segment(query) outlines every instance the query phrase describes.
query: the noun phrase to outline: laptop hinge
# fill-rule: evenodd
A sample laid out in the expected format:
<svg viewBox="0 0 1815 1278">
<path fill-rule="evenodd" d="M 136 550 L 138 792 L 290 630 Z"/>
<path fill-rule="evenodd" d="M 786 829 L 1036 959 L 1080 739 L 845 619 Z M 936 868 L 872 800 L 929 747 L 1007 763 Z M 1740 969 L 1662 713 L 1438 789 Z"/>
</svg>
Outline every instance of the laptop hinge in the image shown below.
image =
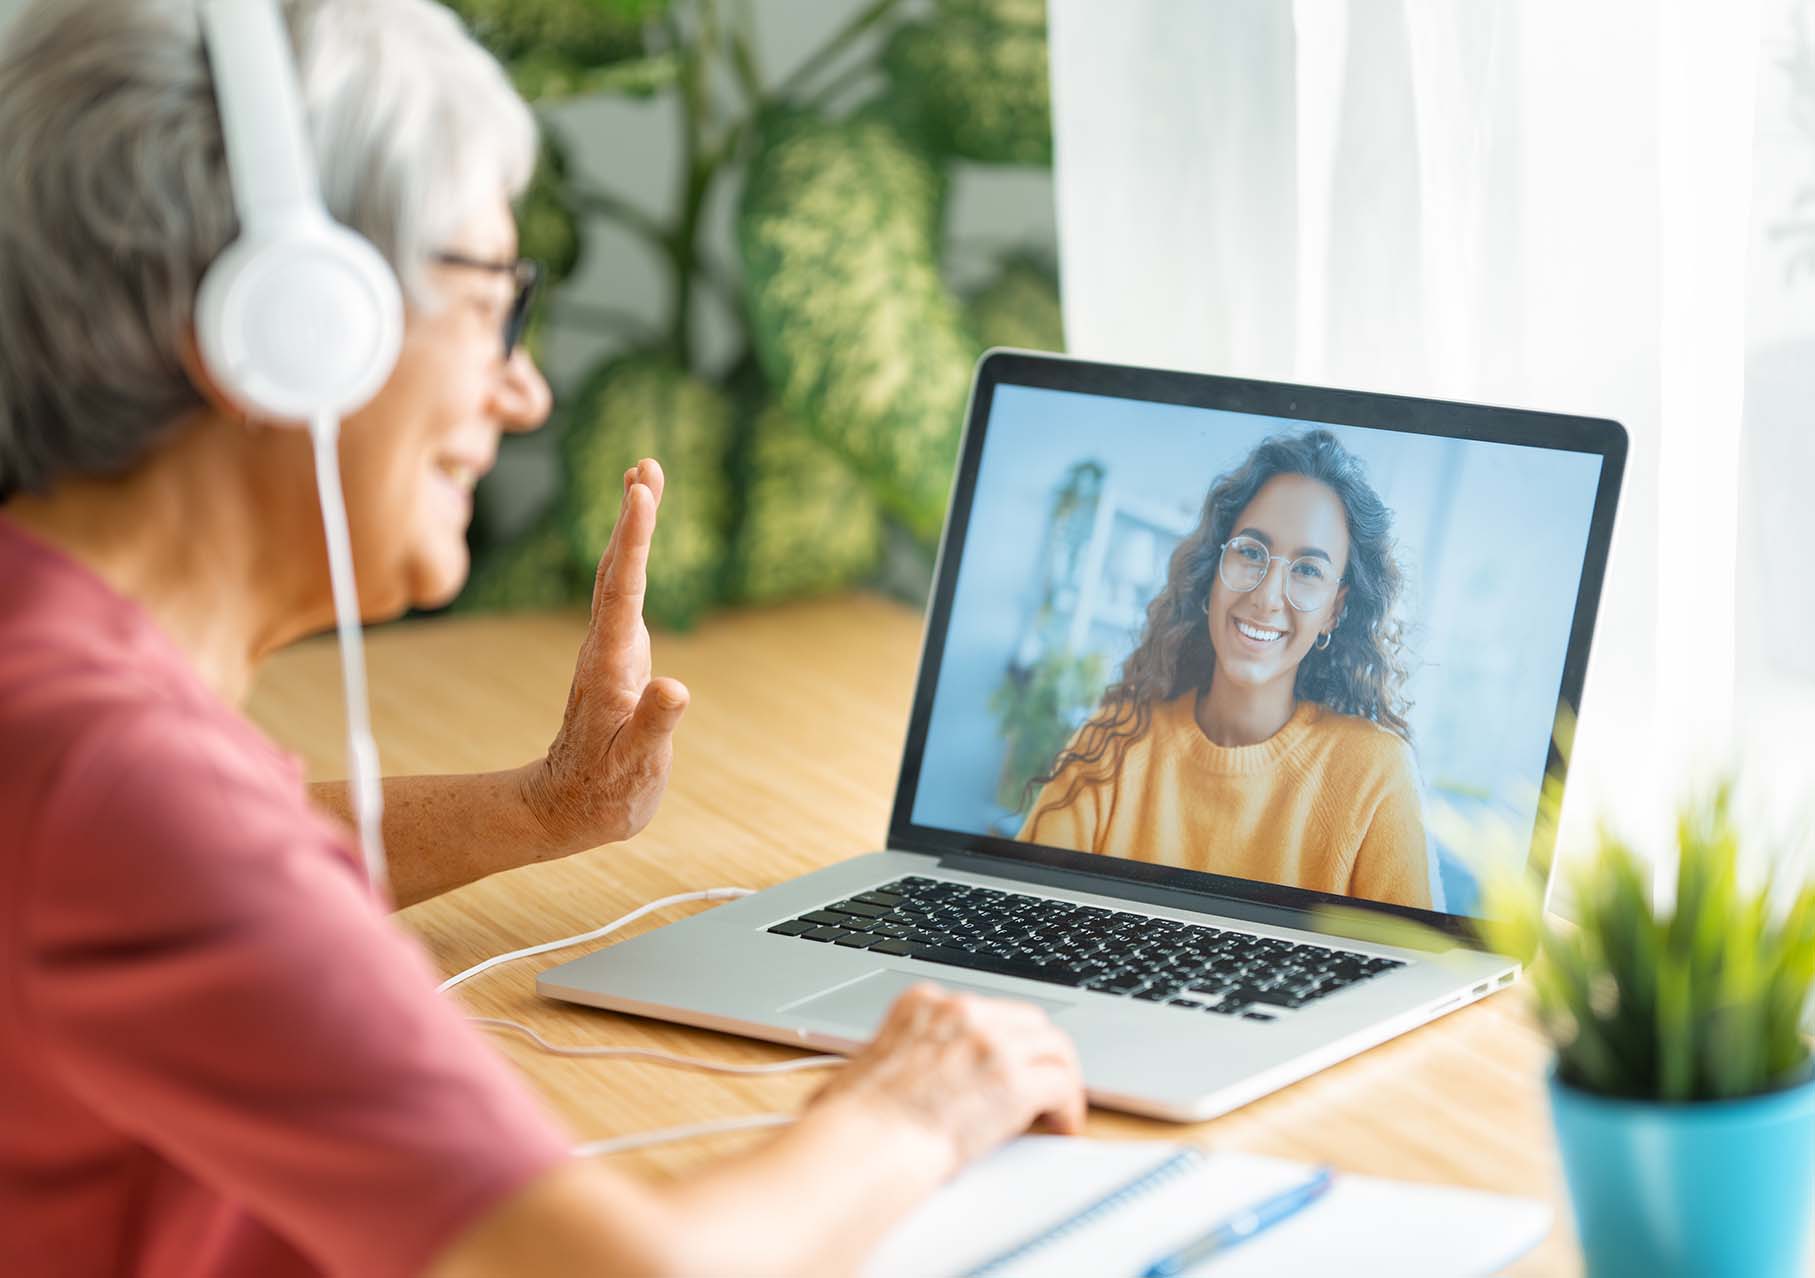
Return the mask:
<svg viewBox="0 0 1815 1278">
<path fill-rule="evenodd" d="M 1319 934 L 1367 939 L 1364 926 L 1351 931 L 1337 922 L 1308 911 L 1253 902 L 1209 892 L 1194 892 L 1165 886 L 1133 882 L 1121 877 L 1091 874 L 1016 861 L 1004 857 L 945 852 L 937 863 L 943 868 L 1031 884 L 1099 894 L 1147 904 L 1211 914 L 1243 921 L 1314 932 Z M 1432 950 L 1447 948 L 1449 944 L 1432 943 Z M 1396 939 L 1393 944 L 1408 944 Z"/>
</svg>

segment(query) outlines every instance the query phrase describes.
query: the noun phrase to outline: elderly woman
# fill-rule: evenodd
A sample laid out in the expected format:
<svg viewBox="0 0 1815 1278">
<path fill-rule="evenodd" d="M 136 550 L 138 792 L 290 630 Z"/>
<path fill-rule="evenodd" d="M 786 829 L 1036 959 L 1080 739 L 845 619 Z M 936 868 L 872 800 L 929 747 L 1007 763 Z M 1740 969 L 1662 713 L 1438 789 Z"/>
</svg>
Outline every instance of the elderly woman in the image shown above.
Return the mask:
<svg viewBox="0 0 1815 1278">
<path fill-rule="evenodd" d="M 694 1178 L 652 1188 L 569 1156 L 566 1136 L 435 990 L 428 966 L 366 886 L 338 786 L 307 794 L 296 766 L 236 711 L 260 657 L 330 622 L 330 588 L 306 434 L 244 418 L 197 361 L 191 315 L 198 280 L 236 230 L 217 112 L 193 0 L 36 0 L 7 32 L 0 66 L 0 843 L 0 1234 L 9 1274 L 799 1273 L 847 1267 L 889 1222 L 965 1161 L 1044 1115 L 1066 1130 L 1082 1119 L 1070 1045 L 1032 1008 L 916 990 L 892 1011 L 878 1036 L 778 1139 Z M 365 617 L 448 600 L 463 582 L 471 484 L 491 463 L 502 432 L 534 429 L 549 409 L 547 385 L 515 339 L 521 306 L 510 203 L 534 162 L 533 122 L 496 66 L 429 0 L 295 0 L 287 8 L 329 208 L 387 254 L 409 299 L 403 356 L 375 401 L 345 424 L 340 454 Z M 632 836 L 655 811 L 687 691 L 652 672 L 640 596 L 664 478 L 646 461 L 629 473 L 562 728 L 546 757 L 508 774 L 387 781 L 385 830 L 397 899 L 406 903 L 501 869 Z"/>
</svg>

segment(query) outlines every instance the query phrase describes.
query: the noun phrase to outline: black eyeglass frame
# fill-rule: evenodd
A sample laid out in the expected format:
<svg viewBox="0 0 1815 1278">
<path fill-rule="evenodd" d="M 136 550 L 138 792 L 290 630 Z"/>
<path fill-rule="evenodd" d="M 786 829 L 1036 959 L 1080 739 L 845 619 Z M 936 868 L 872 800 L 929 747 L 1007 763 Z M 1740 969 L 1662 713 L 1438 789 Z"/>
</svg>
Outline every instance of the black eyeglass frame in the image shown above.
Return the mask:
<svg viewBox="0 0 1815 1278">
<path fill-rule="evenodd" d="M 530 258 L 519 258 L 509 262 L 481 259 L 456 253 L 442 252 L 433 255 L 433 261 L 447 266 L 512 275 L 516 290 L 504 324 L 504 358 L 508 361 L 514 354 L 523 336 L 543 274 L 541 262 Z"/>
</svg>

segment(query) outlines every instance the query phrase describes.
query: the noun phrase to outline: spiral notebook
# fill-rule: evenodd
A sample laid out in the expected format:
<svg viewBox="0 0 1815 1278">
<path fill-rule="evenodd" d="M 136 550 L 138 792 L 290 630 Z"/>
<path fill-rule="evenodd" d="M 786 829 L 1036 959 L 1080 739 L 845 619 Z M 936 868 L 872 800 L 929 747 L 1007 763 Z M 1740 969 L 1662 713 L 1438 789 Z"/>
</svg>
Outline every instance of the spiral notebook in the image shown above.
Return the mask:
<svg viewBox="0 0 1815 1278">
<path fill-rule="evenodd" d="M 1134 1275 L 1229 1216 L 1309 1176 L 1312 1168 L 1285 1160 L 1247 1154 L 1212 1152 L 1177 1144 L 1025 1136 L 965 1171 L 886 1236 L 862 1271 L 863 1278 L 1115 1278 Z M 1550 1227 L 1549 1207 L 1536 1201 L 1466 1190 L 1338 1173 L 1330 1192 L 1304 1211 L 1192 1271 L 1210 1278 L 1275 1278 L 1292 1275 L 1483 1275 L 1496 1273 L 1543 1239 Z"/>
</svg>

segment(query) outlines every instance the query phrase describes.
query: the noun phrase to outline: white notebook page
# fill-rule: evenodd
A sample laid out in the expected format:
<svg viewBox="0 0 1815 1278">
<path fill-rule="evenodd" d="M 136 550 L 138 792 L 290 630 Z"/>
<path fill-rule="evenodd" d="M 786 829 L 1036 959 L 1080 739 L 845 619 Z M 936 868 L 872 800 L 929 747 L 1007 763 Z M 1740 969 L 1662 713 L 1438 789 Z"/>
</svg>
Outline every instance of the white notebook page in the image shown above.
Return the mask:
<svg viewBox="0 0 1815 1278">
<path fill-rule="evenodd" d="M 1293 1275 L 1492 1275 L 1541 1240 L 1550 1229 L 1550 1209 L 1534 1201 L 1459 1189 L 1338 1174 L 1329 1193 L 1302 1212 L 1194 1270 L 1208 1278 L 1276 1278 Z M 888 1234 L 862 1271 L 864 1278 L 955 1278 L 1060 1224 L 1143 1173 L 1161 1165 L 1185 1147 L 1173 1144 L 1026 1136 L 967 1170 Z M 1150 1263 L 1229 1216 L 1310 1175 L 1307 1165 L 1254 1155 L 1206 1152 L 1201 1161 L 1052 1244 L 1026 1253 L 990 1278 L 1112 1278 L 1138 1274 Z"/>
</svg>

